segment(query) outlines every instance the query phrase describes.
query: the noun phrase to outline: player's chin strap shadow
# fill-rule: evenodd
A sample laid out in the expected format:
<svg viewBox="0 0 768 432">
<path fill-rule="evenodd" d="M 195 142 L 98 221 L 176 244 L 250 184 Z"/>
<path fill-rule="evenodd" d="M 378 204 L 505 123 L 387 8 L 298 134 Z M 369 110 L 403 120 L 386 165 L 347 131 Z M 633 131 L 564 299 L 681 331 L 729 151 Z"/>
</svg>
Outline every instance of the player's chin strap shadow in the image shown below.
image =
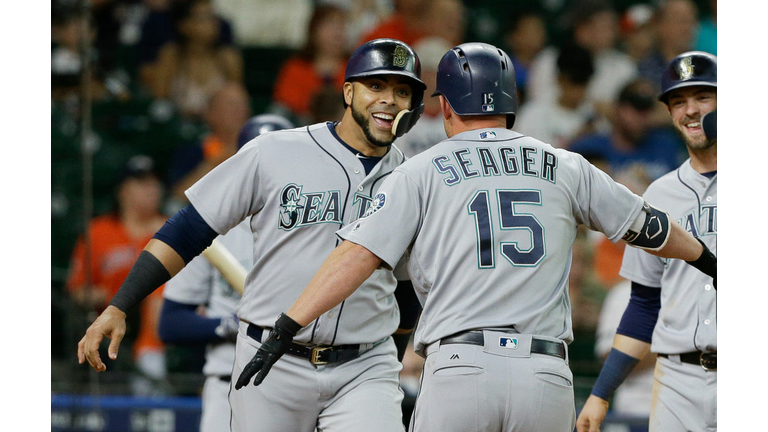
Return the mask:
<svg viewBox="0 0 768 432">
<path fill-rule="evenodd" d="M 416 123 L 424 111 L 424 105 L 423 103 L 413 110 L 401 110 L 396 116 L 393 122 L 392 132 L 395 137 L 400 137 L 409 131 Z"/>
</svg>

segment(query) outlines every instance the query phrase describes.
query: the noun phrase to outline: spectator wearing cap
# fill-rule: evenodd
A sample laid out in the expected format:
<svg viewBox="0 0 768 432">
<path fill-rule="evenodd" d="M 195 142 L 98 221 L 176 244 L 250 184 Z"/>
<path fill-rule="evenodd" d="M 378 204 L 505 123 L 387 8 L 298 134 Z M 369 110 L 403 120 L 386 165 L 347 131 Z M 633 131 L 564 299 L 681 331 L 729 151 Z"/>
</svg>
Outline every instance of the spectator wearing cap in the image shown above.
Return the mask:
<svg viewBox="0 0 768 432">
<path fill-rule="evenodd" d="M 76 304 L 85 311 L 99 313 L 104 310 L 125 279 L 138 256 L 156 231 L 166 222 L 167 216 L 161 213 L 163 197 L 163 187 L 151 158 L 140 155 L 129 158 L 115 182 L 113 212 L 96 217 L 88 224 L 87 235 L 79 238 L 73 251 L 67 285 L 68 292 Z M 166 371 L 163 345 L 157 333 L 157 322 L 163 298 L 161 287 L 142 302 L 139 311 L 131 311 L 128 315 L 138 312 L 139 324 L 137 334 L 127 334 L 126 339 L 133 342 L 133 355 L 134 365 L 143 376 L 152 380 L 163 379 Z M 144 393 L 147 389 L 135 388 L 137 393 Z"/>
<path fill-rule="evenodd" d="M 593 130 L 594 113 L 590 105 L 584 103 L 591 78 L 594 72 L 592 56 L 589 51 L 577 45 L 565 44 L 558 50 L 556 83 L 557 89 L 557 99 L 539 99 L 531 100 L 520 106 L 514 126 L 514 130 L 560 148 L 568 148 L 574 139 Z"/>
<path fill-rule="evenodd" d="M 653 127 L 653 111 L 658 103 L 653 84 L 643 79 L 636 79 L 624 87 L 613 105 L 611 119 L 611 128 L 609 132 L 592 134 L 575 141 L 569 149 L 582 154 L 598 155 L 607 162 L 611 174 L 615 175 L 635 164 L 641 164 L 650 179 L 654 180 L 679 166 L 684 159 L 684 145 L 671 129 L 664 127 Z"/>
<path fill-rule="evenodd" d="M 594 73 L 589 82 L 585 102 L 604 120 L 608 115 L 612 103 L 623 86 L 637 76 L 637 68 L 631 58 L 616 48 L 618 32 L 618 16 L 611 3 L 604 0 L 582 0 L 574 3 L 567 16 L 570 18 L 571 42 L 588 50 L 592 55 L 594 66 Z M 556 84 L 557 78 L 557 62 L 559 51 L 558 47 L 547 47 L 539 54 L 532 64 L 529 75 L 529 100 L 557 100 L 559 88 Z M 601 125 L 608 126 L 603 121 Z"/>
<path fill-rule="evenodd" d="M 655 45 L 655 35 L 653 30 L 652 19 L 654 15 L 654 8 L 648 4 L 636 4 L 627 9 L 620 19 L 620 42 L 621 48 L 636 63 L 651 53 Z"/>
</svg>

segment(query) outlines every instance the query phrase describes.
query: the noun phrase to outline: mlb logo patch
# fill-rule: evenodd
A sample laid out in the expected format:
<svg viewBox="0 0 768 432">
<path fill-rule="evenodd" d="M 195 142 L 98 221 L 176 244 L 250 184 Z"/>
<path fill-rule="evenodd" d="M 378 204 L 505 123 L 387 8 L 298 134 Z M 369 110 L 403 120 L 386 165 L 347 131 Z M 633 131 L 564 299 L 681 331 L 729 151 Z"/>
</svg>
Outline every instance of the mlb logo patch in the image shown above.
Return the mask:
<svg viewBox="0 0 768 432">
<path fill-rule="evenodd" d="M 497 138 L 497 134 L 493 131 L 484 131 L 479 134 L 480 139 L 492 139 Z"/>
<path fill-rule="evenodd" d="M 500 337 L 499 340 L 499 346 L 504 348 L 513 349 L 517 349 L 518 347 L 518 340 L 517 338 L 505 337 Z"/>
<path fill-rule="evenodd" d="M 371 202 L 369 207 L 363 215 L 362 218 L 365 218 L 371 215 L 380 209 L 385 205 L 386 201 L 386 194 L 382 192 L 382 193 L 377 194 L 375 198 Z"/>
<path fill-rule="evenodd" d="M 493 104 L 490 104 L 486 105 L 482 105 L 481 108 L 482 112 L 494 112 L 495 110 L 495 108 Z"/>
</svg>

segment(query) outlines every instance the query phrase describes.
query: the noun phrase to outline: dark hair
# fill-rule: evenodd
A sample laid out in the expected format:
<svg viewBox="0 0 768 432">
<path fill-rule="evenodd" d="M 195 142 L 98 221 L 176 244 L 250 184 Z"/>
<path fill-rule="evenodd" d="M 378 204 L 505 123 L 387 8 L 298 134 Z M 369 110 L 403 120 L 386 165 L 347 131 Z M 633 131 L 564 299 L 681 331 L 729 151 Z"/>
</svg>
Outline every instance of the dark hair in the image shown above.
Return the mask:
<svg viewBox="0 0 768 432">
<path fill-rule="evenodd" d="M 637 79 L 632 81 L 623 87 L 618 96 L 617 100 L 619 104 L 626 104 L 639 111 L 647 111 L 652 109 L 657 102 L 654 88 L 652 83 L 645 79 Z"/>
<path fill-rule="evenodd" d="M 568 78 L 573 83 L 586 85 L 591 78 L 594 72 L 593 58 L 590 52 L 586 49 L 573 43 L 565 43 L 560 47 L 557 61 L 558 73 Z"/>
<path fill-rule="evenodd" d="M 589 22 L 593 17 L 599 13 L 606 12 L 610 12 L 615 13 L 616 11 L 612 4 L 607 0 L 580 0 L 575 2 L 568 15 L 571 29 L 574 29 L 579 26 Z"/>
<path fill-rule="evenodd" d="M 305 44 L 297 54 L 298 57 L 307 60 L 312 60 L 316 54 L 317 46 L 317 40 L 315 34 L 320 24 L 326 17 L 335 13 L 343 13 L 345 9 L 329 4 L 325 4 L 316 6 L 308 24 L 306 40 Z"/>
<path fill-rule="evenodd" d="M 538 18 L 544 22 L 544 13 L 537 8 L 531 7 L 526 7 L 528 8 L 517 9 L 509 15 L 508 24 L 506 31 L 506 34 L 510 34 L 516 32 L 522 22 L 523 21 L 528 18 Z"/>
<path fill-rule="evenodd" d="M 181 23 L 192 16 L 194 7 L 199 4 L 212 4 L 211 0 L 178 0 L 172 2 L 171 14 L 173 22 L 173 34 L 175 39 L 182 47 L 186 46 L 188 41 L 185 35 L 180 30 Z M 214 46 L 218 47 L 222 44 L 220 36 L 219 38 L 214 44 Z"/>
</svg>

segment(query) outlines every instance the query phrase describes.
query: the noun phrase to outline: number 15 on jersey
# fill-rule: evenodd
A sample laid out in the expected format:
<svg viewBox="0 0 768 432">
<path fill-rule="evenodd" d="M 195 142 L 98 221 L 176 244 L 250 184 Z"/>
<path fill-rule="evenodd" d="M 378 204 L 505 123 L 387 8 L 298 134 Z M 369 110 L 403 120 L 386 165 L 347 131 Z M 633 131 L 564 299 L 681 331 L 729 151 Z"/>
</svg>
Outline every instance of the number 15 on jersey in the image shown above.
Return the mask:
<svg viewBox="0 0 768 432">
<path fill-rule="evenodd" d="M 474 219 L 477 238 L 477 255 L 479 268 L 495 268 L 497 242 L 494 228 L 494 215 L 498 215 L 499 237 L 503 237 L 504 231 L 517 230 L 529 231 L 530 238 L 530 248 L 525 250 L 520 248 L 517 241 L 498 241 L 498 248 L 503 256 L 514 266 L 536 266 L 545 255 L 544 228 L 539 221 L 533 214 L 524 212 L 526 206 L 534 205 L 540 207 L 542 203 L 541 190 L 497 190 L 495 200 L 497 209 L 492 208 L 489 191 L 479 189 L 467 205 L 468 212 Z"/>
</svg>

